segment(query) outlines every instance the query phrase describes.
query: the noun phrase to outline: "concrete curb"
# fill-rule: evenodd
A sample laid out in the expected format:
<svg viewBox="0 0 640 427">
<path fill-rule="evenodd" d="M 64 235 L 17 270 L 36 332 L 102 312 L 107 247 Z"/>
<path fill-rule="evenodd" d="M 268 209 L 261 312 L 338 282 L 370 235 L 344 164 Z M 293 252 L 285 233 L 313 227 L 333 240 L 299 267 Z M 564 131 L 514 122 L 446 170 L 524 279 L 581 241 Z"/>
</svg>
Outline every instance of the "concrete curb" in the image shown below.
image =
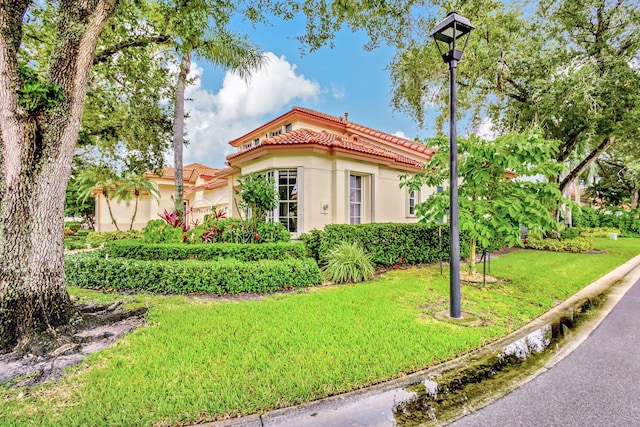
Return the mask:
<svg viewBox="0 0 640 427">
<path fill-rule="evenodd" d="M 546 312 L 526 325 L 497 340 L 460 357 L 440 364 L 436 366 L 365 388 L 289 407 L 269 411 L 260 416 L 254 415 L 206 423 L 197 425 L 204 427 L 235 427 L 239 426 L 262 427 L 268 424 L 277 424 L 289 419 L 293 419 L 319 411 L 323 408 L 334 407 L 381 394 L 419 382 L 425 379 L 435 377 L 453 369 L 466 365 L 472 360 L 499 350 L 519 337 L 524 336 L 544 326 L 563 312 L 569 313 L 579 301 L 606 293 L 608 297 L 604 305 L 599 308 L 597 316 L 581 325 L 577 334 L 540 369 L 509 387 L 509 392 L 518 388 L 550 369 L 567 356 L 585 340 L 610 312 L 613 308 L 640 277 L 640 254 L 606 274 L 561 303 Z M 491 402 L 483 402 L 482 408 Z"/>
</svg>

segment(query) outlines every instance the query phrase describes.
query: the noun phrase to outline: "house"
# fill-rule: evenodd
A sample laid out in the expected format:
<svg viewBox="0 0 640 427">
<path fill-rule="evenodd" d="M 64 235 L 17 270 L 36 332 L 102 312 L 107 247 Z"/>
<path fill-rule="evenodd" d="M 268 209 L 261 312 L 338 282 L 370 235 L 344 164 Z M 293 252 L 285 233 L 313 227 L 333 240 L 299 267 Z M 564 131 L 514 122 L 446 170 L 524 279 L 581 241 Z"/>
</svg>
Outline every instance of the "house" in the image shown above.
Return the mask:
<svg viewBox="0 0 640 427">
<path fill-rule="evenodd" d="M 280 198 L 279 205 L 269 219 L 282 222 L 295 238 L 302 233 L 334 223 L 415 222 L 415 205 L 436 189 L 426 188 L 413 192 L 401 187 L 399 175 L 417 173 L 433 154 L 433 150 L 417 142 L 389 134 L 349 121 L 348 116 L 336 117 L 301 107 L 295 108 L 244 135 L 228 143 L 238 151 L 227 156 L 225 169 L 215 169 L 198 164 L 184 166 L 185 199 L 188 207 L 193 208 L 190 220 L 199 219 L 214 206 L 225 211 L 228 216 L 238 217 L 242 216 L 237 203 L 238 176 L 256 172 L 265 173 L 275 180 Z M 172 168 L 167 168 L 162 176 L 149 174 L 158 184 L 161 195 L 159 202 L 143 198 L 144 208 L 139 210 L 135 228 L 141 228 L 148 220 L 157 218 L 157 213 L 172 207 L 174 176 Z M 98 198 L 97 205 L 97 230 L 102 231 L 113 229 L 108 214 L 104 215 L 106 204 Z M 118 222 L 128 223 L 133 208 L 120 205 L 114 208 Z"/>
</svg>

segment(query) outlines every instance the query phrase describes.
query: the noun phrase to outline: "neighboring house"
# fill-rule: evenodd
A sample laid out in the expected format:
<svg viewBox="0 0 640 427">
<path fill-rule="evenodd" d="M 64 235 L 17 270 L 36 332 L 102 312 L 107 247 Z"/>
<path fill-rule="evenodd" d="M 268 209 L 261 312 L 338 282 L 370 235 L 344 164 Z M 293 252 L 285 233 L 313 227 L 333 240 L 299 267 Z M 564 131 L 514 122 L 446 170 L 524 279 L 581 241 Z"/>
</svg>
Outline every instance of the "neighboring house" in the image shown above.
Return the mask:
<svg viewBox="0 0 640 427">
<path fill-rule="evenodd" d="M 188 207 L 194 207 L 191 220 L 200 218 L 214 206 L 227 212 L 227 216 L 240 217 L 236 194 L 238 176 L 256 172 L 265 173 L 276 181 L 280 198 L 279 207 L 270 215 L 270 219 L 282 222 L 295 238 L 300 234 L 332 223 L 415 222 L 415 205 L 436 190 L 426 187 L 414 193 L 400 187 L 399 175 L 419 172 L 424 163 L 431 158 L 433 150 L 419 143 L 382 132 L 348 121 L 348 116 L 336 117 L 295 106 L 291 111 L 230 142 L 239 151 L 227 156 L 226 168 L 219 170 L 196 164 L 185 166 L 185 197 Z M 136 228 L 141 228 L 148 219 L 157 218 L 157 213 L 172 207 L 173 181 L 173 168 L 167 168 L 163 176 L 148 175 L 157 180 L 162 196 L 159 203 L 146 199 L 146 214 L 136 219 Z M 112 229 L 105 206 L 98 201 L 98 230 Z M 118 212 L 117 220 L 126 223 L 129 218 L 123 210 Z"/>
</svg>

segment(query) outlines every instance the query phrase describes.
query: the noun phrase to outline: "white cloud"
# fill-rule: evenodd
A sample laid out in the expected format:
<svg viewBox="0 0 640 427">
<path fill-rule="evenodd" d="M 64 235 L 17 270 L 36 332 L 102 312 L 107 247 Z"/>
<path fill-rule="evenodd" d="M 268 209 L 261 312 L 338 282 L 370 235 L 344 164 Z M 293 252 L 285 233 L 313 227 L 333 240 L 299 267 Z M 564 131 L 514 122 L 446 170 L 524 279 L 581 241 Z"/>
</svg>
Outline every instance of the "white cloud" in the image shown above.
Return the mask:
<svg viewBox="0 0 640 427">
<path fill-rule="evenodd" d="M 496 138 L 499 134 L 495 129 L 492 120 L 489 118 L 485 118 L 480 121 L 474 128 L 473 132 L 482 138 L 486 140 L 492 140 Z"/>
<path fill-rule="evenodd" d="M 215 167 L 223 167 L 226 155 L 236 151 L 228 145 L 229 141 L 246 133 L 275 117 L 283 107 L 295 99 L 306 101 L 313 101 L 321 94 L 322 90 L 319 84 L 296 72 L 296 65 L 288 62 L 284 56 L 279 57 L 269 51 L 266 55 L 268 61 L 262 69 L 254 74 L 248 83 L 234 74 L 227 72 L 220 90 L 214 93 L 202 87 L 203 69 L 194 63 L 190 75 L 194 81 L 185 89 L 185 110 L 190 114 L 186 122 L 187 138 L 189 142 L 184 151 L 184 164 L 195 162 L 203 163 Z"/>
<path fill-rule="evenodd" d="M 344 86 L 332 82 L 330 85 L 331 93 L 334 99 L 343 99 L 346 95 L 346 90 Z"/>
<path fill-rule="evenodd" d="M 401 138 L 408 139 L 406 135 L 403 131 L 399 130 L 400 131 L 396 131 L 393 135 Z"/>
</svg>

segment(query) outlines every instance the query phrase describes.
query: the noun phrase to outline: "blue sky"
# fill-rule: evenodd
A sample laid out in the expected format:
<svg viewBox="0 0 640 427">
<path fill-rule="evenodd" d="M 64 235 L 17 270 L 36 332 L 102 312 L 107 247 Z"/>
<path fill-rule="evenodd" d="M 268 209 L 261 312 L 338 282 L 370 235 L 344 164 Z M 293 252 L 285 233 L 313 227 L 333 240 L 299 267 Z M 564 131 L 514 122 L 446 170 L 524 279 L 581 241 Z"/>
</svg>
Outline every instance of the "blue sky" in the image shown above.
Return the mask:
<svg viewBox="0 0 640 427">
<path fill-rule="evenodd" d="M 234 151 L 227 142 L 290 110 L 292 106 L 301 106 L 339 117 L 347 111 L 351 121 L 389 133 L 402 135 L 410 139 L 434 135 L 433 126 L 421 129 L 408 117 L 390 107 L 391 89 L 387 67 L 395 52 L 386 46 L 366 52 L 363 47 L 367 40 L 366 35 L 344 29 L 336 36 L 334 49 L 326 46 L 317 51 L 301 56 L 300 43 L 292 37 L 305 31 L 300 21 L 284 22 L 274 20 L 273 27 L 260 26 L 255 29 L 243 24 L 238 25 L 237 32 L 247 34 L 252 41 L 260 45 L 269 58 L 267 65 L 247 84 L 235 76 L 196 59 L 196 65 L 192 69 L 192 77 L 197 77 L 186 93 L 186 108 L 190 116 L 187 120 L 187 137 L 190 142 L 184 153 L 184 163 L 199 162 L 215 167 L 223 167 L 226 155 Z"/>
</svg>

